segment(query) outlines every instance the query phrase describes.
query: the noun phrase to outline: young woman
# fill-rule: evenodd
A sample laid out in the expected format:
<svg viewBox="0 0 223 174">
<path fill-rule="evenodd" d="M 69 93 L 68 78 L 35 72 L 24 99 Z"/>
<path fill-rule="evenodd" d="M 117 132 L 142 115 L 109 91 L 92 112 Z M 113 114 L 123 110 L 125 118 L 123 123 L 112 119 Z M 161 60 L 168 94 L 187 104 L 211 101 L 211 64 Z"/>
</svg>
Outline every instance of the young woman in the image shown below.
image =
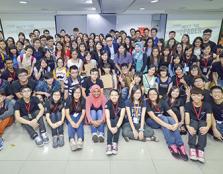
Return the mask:
<svg viewBox="0 0 223 174">
<path fill-rule="evenodd" d="M 145 88 L 145 94 L 147 94 L 148 90 L 151 88 L 158 88 L 158 85 L 156 81 L 157 78 L 155 74 L 156 74 L 156 69 L 155 65 L 151 65 L 148 70 L 148 73 L 143 75 L 143 85 Z"/>
<path fill-rule="evenodd" d="M 181 43 L 183 47 L 183 52 L 185 52 L 185 50 L 189 45 L 190 47 L 190 38 L 188 34 L 184 34 L 181 39 Z"/>
<path fill-rule="evenodd" d="M 163 40 L 162 38 L 158 40 L 157 46 L 159 50 L 161 57 L 164 50 L 164 38 Z"/>
<path fill-rule="evenodd" d="M 148 91 L 148 103 L 147 112 L 150 118 L 147 119 L 147 123 L 150 127 L 155 128 L 161 128 L 163 132 L 166 142 L 171 153 L 175 158 L 179 159 L 181 158 L 186 161 L 188 160 L 188 156 L 187 156 L 185 147 L 179 131 L 178 128 L 178 120 L 176 115 L 173 111 L 168 105 L 165 101 L 160 103 L 159 98 L 159 94 L 157 90 L 153 88 Z M 170 115 L 168 116 L 164 115 L 165 111 L 166 112 Z"/>
<path fill-rule="evenodd" d="M 208 79 L 211 72 L 211 68 L 213 61 L 213 56 L 211 52 L 211 48 L 210 44 L 204 44 L 203 49 L 203 54 L 201 54 L 200 59 L 200 66 L 202 74 L 206 76 Z"/>
<path fill-rule="evenodd" d="M 198 60 L 200 60 L 201 52 L 202 54 L 203 41 L 202 37 L 196 37 L 193 42 L 193 54 L 197 56 Z"/>
<path fill-rule="evenodd" d="M 110 90 L 114 88 L 115 89 L 117 89 L 117 78 L 115 74 L 113 74 L 111 67 L 111 65 L 107 63 L 108 64 L 103 64 L 103 66 L 101 70 L 102 74 L 101 74 L 100 78 L 102 81 L 104 85 L 104 93 L 107 100 L 109 97 Z"/>
<path fill-rule="evenodd" d="M 152 51 L 153 45 L 154 42 L 152 37 L 148 37 L 147 41 L 146 39 L 145 48 L 145 52 L 148 58 L 149 57 L 150 57 Z"/>
<path fill-rule="evenodd" d="M 127 51 L 131 54 L 132 54 L 133 49 L 132 42 L 132 38 L 128 36 L 127 36 L 124 41 L 126 43 L 124 43 Z"/>
<path fill-rule="evenodd" d="M 62 58 L 64 62 L 65 60 L 65 51 L 64 44 L 62 42 L 58 41 L 55 46 L 56 47 L 55 52 L 56 59 L 61 58 Z"/>
<path fill-rule="evenodd" d="M 46 59 L 47 65 L 51 68 L 49 69 L 54 70 L 56 66 L 56 60 L 55 56 L 52 55 L 50 50 L 49 49 L 45 49 L 44 52 L 44 58 Z"/>
<path fill-rule="evenodd" d="M 104 142 L 104 131 L 105 113 L 105 109 L 106 99 L 104 95 L 101 91 L 101 89 L 99 85 L 93 85 L 90 90 L 90 94 L 86 99 L 86 113 L 87 119 L 89 123 L 91 126 L 92 139 L 94 143 L 98 142 Z"/>
<path fill-rule="evenodd" d="M 105 107 L 105 112 L 107 127 L 108 127 L 107 132 L 107 145 L 106 154 L 109 155 L 114 154 L 115 156 L 118 152 L 118 143 L 121 126 L 125 115 L 125 103 L 120 100 L 120 96 L 118 90 L 114 89 L 112 89 L 110 93 L 110 98 L 106 104 Z"/>
<path fill-rule="evenodd" d="M 159 69 L 161 66 L 165 66 L 168 67 L 171 62 L 171 58 L 170 51 L 168 47 L 164 47 L 166 48 L 163 48 L 163 50 L 160 60 L 159 65 Z"/>
<path fill-rule="evenodd" d="M 90 76 L 90 70 L 94 68 L 97 68 L 97 63 L 95 59 L 92 59 L 91 55 L 89 51 L 86 51 L 84 55 L 83 64 L 83 68 L 81 74 L 82 76 L 86 77 Z"/>
<path fill-rule="evenodd" d="M 183 47 L 182 43 L 177 43 L 176 46 L 175 54 L 177 54 L 181 56 L 179 57 L 183 57 L 183 52 L 184 54 Z"/>
<path fill-rule="evenodd" d="M 137 42 L 136 44 L 135 42 L 135 48 L 132 53 L 133 60 L 133 64 L 135 72 L 140 72 L 144 73 L 147 72 L 147 56 L 144 52 L 143 49 L 142 44 L 141 42 Z"/>
<path fill-rule="evenodd" d="M 130 70 L 131 69 L 133 60 L 131 54 L 127 52 L 126 47 L 125 49 L 125 44 L 124 46 L 123 44 L 119 46 L 117 54 L 115 55 L 114 62 L 117 69 L 117 73 L 119 73 L 120 75 L 121 71 L 121 64 L 126 64 L 124 63 L 128 64 L 128 70 Z"/>
<path fill-rule="evenodd" d="M 93 59 L 97 61 L 98 62 L 101 56 L 101 52 L 103 47 L 102 46 L 101 42 L 96 42 L 95 45 L 95 50 L 91 52 L 92 58 Z"/>
<path fill-rule="evenodd" d="M 129 97 L 131 95 L 132 89 L 135 85 L 140 86 L 143 94 L 144 96 L 145 90 L 145 89 L 143 85 L 142 74 L 141 72 L 136 72 L 133 77 L 133 79 L 130 85 L 129 90 Z"/>
<path fill-rule="evenodd" d="M 148 66 L 152 65 L 156 65 L 154 66 L 158 69 L 160 62 L 160 56 L 158 47 L 153 47 L 151 55 L 148 64 L 149 62 Z"/>
<path fill-rule="evenodd" d="M 67 100 L 65 106 L 66 117 L 67 121 L 68 129 L 68 135 L 69 137 L 71 150 L 74 151 L 78 149 L 82 149 L 83 148 L 84 134 L 83 121 L 85 117 L 85 105 L 86 103 L 84 98 L 82 95 L 82 93 L 81 86 L 77 85 L 75 85 L 73 89 L 72 94 Z M 75 136 L 76 134 L 76 138 Z"/>
<path fill-rule="evenodd" d="M 32 56 L 33 52 L 33 47 L 31 46 L 27 46 L 25 49 L 25 54 L 22 54 L 18 56 L 17 60 L 19 67 L 19 68 L 23 68 L 27 70 L 29 74 L 29 76 L 31 76 L 33 72 L 34 66 L 36 62 L 36 58 Z"/>
<path fill-rule="evenodd" d="M 190 46 L 187 46 L 185 49 L 183 57 L 184 71 L 186 73 L 190 72 L 189 71 L 189 69 L 192 65 L 197 64 L 198 64 L 198 62 L 197 58 L 193 53 L 193 48 L 190 44 Z"/>
<path fill-rule="evenodd" d="M 85 57 L 85 53 L 87 50 L 85 43 L 81 42 L 83 43 L 80 43 L 78 47 L 78 52 L 79 50 L 78 56 L 80 59 L 84 60 Z"/>
<path fill-rule="evenodd" d="M 59 81 L 61 85 L 62 89 L 63 92 L 64 87 L 64 83 L 67 77 L 67 70 L 64 64 L 64 62 L 62 58 L 58 58 L 57 61 L 57 67 L 54 71 L 54 75 L 55 79 Z"/>
<path fill-rule="evenodd" d="M 161 66 L 159 70 L 159 77 L 157 77 L 157 81 L 156 79 L 158 85 L 159 97 L 161 98 L 165 98 L 167 94 L 170 90 L 170 89 L 172 86 L 172 81 L 170 76 L 169 78 L 168 72 L 168 68 L 165 66 Z"/>
<path fill-rule="evenodd" d="M 170 75 L 170 77 L 173 77 L 175 75 L 175 71 L 174 67 L 177 65 L 181 65 L 182 61 L 180 55 L 176 54 L 174 54 L 173 57 L 172 61 L 169 65 L 168 67 L 168 71 Z"/>
<path fill-rule="evenodd" d="M 78 54 L 77 50 L 72 50 L 71 55 L 71 59 L 69 59 L 67 63 L 67 67 L 69 70 L 71 66 L 76 65 L 78 68 L 79 72 L 81 72 L 83 67 L 83 62 L 79 57 L 78 59 Z"/>
<path fill-rule="evenodd" d="M 9 46 L 9 56 L 13 61 L 13 67 L 17 69 L 18 67 L 18 63 L 17 59 L 18 55 L 19 55 L 16 47 L 15 46 L 11 46 L 10 48 Z"/>
<path fill-rule="evenodd" d="M 40 60 L 44 55 L 43 48 L 42 49 L 40 39 L 36 38 L 35 40 L 34 38 L 33 45 L 33 55 L 36 59 L 37 64 L 38 64 Z"/>
<path fill-rule="evenodd" d="M 51 128 L 52 134 L 52 144 L 53 148 L 61 147 L 64 146 L 64 131 L 63 126 L 65 117 L 65 113 L 64 104 L 60 91 L 53 91 L 52 95 L 48 101 L 47 100 L 45 104 L 46 108 L 46 119 Z"/>
<path fill-rule="evenodd" d="M 178 87 L 174 86 L 170 89 L 170 90 L 168 94 L 168 97 L 166 99 L 167 105 L 168 103 L 169 108 L 171 108 L 176 115 L 179 123 L 179 127 L 180 133 L 185 135 L 187 133 L 185 127 L 184 110 L 184 104 L 182 100 L 180 98 L 180 89 Z M 166 111 L 165 115 L 169 115 Z"/>
<path fill-rule="evenodd" d="M 39 61 L 41 62 L 36 66 L 34 68 L 34 76 L 37 81 L 39 80 L 43 80 L 44 78 L 44 74 L 48 73 L 46 72 L 51 72 L 51 68 L 48 66 L 47 61 L 47 60 L 43 58 Z"/>
<path fill-rule="evenodd" d="M 129 139 L 144 141 L 149 140 L 157 141 L 157 139 L 158 138 L 154 137 L 154 131 L 149 127 L 145 124 L 146 104 L 145 100 L 141 97 L 143 96 L 140 86 L 135 85 L 132 89 L 131 95 L 129 100 L 127 100 L 126 105 L 126 111 L 128 118 L 128 122 L 123 125 L 123 129 L 122 134 L 126 141 L 129 141 Z"/>
</svg>

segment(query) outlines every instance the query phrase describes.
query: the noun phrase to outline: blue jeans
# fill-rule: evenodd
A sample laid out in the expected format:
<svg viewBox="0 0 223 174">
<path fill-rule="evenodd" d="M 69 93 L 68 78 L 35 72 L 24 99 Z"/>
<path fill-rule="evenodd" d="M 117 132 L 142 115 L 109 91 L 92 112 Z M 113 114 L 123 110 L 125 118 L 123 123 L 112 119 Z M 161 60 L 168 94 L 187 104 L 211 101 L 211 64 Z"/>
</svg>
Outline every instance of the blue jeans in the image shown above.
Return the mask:
<svg viewBox="0 0 223 174">
<path fill-rule="evenodd" d="M 216 126 L 219 132 L 223 135 L 223 123 L 219 124 L 221 123 L 216 123 Z"/>
<path fill-rule="evenodd" d="M 90 112 L 92 120 L 96 121 L 97 120 L 101 120 L 103 116 L 102 110 L 96 110 L 98 111 L 94 110 L 91 110 Z M 98 127 L 97 128 L 92 125 L 91 126 L 91 133 L 97 133 L 98 132 L 104 134 L 104 124 L 103 123 Z"/>
<path fill-rule="evenodd" d="M 80 139 L 84 140 L 84 132 L 83 123 L 82 121 L 78 128 L 73 128 L 69 121 L 67 121 L 68 129 L 68 135 L 69 139 L 74 138 L 75 138 L 75 134 L 77 134 L 77 138 L 82 138 Z M 81 113 L 79 113 L 76 117 L 73 115 L 71 115 L 71 119 L 76 123 L 78 122 L 81 116 Z"/>
<path fill-rule="evenodd" d="M 162 126 L 161 126 L 153 120 L 150 118 L 148 118 L 146 122 L 148 126 L 152 127 L 153 129 L 157 129 L 161 128 L 163 132 L 164 136 L 165 139 L 168 146 L 172 145 L 176 144 L 174 145 L 180 146 L 184 144 L 182 138 L 178 129 L 174 131 L 172 131 Z M 159 117 L 160 119 L 166 123 L 171 124 L 171 125 L 175 124 L 175 122 L 173 118 L 165 116 L 163 116 L 163 115 Z"/>
<path fill-rule="evenodd" d="M 218 86 L 223 87 L 223 80 L 220 80 L 219 78 L 218 82 Z"/>
<path fill-rule="evenodd" d="M 62 116 L 63 115 L 59 112 L 55 113 L 51 113 L 50 118 L 51 122 L 54 123 L 55 123 L 61 120 Z M 60 126 L 56 128 L 55 129 L 51 128 L 52 132 L 52 136 L 61 135 L 63 135 L 64 132 L 63 125 Z"/>
</svg>

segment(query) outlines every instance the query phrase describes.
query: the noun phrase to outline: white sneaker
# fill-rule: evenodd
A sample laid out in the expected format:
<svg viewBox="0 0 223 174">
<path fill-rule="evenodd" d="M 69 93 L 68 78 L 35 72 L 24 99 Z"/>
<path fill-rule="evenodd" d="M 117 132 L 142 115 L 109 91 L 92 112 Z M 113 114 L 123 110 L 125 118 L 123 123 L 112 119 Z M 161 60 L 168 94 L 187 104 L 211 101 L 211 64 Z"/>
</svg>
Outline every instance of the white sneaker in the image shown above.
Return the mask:
<svg viewBox="0 0 223 174">
<path fill-rule="evenodd" d="M 112 155 L 112 146 L 111 145 L 107 145 L 106 151 L 106 155 Z"/>
<path fill-rule="evenodd" d="M 77 142 L 77 147 L 78 149 L 82 149 L 83 147 L 83 142 L 81 138 L 79 138 Z"/>
<path fill-rule="evenodd" d="M 114 143 L 113 141 L 112 148 L 112 154 L 117 155 L 118 151 L 118 147 L 117 143 Z"/>
<path fill-rule="evenodd" d="M 44 144 L 42 138 L 39 136 L 37 136 L 34 140 L 37 146 L 42 147 Z"/>
<path fill-rule="evenodd" d="M 72 151 L 76 151 L 77 149 L 77 145 L 74 139 L 72 137 L 70 140 L 70 147 Z"/>
</svg>

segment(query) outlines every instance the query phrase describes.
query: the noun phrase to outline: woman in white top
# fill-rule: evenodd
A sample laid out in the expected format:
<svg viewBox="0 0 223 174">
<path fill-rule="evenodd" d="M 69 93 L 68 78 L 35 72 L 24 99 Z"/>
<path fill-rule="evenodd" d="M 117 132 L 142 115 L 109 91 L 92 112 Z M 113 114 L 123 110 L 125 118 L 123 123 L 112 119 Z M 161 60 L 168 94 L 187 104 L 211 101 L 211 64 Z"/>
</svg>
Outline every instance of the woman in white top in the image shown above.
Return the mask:
<svg viewBox="0 0 223 174">
<path fill-rule="evenodd" d="M 200 56 L 202 52 L 203 43 L 203 39 L 200 37 L 196 37 L 193 42 L 193 54 L 197 56 L 198 60 L 200 60 Z"/>
<path fill-rule="evenodd" d="M 71 59 L 69 59 L 67 63 L 67 67 L 69 70 L 71 66 L 76 65 L 78 68 L 79 72 L 81 72 L 83 67 L 83 62 L 79 57 L 78 59 L 78 54 L 77 50 L 73 50 L 71 53 Z"/>
<path fill-rule="evenodd" d="M 145 89 L 145 94 L 147 94 L 149 89 L 152 88 L 156 88 L 156 89 L 158 88 L 157 79 L 156 81 L 157 77 L 155 75 L 156 71 L 156 67 L 155 65 L 151 65 L 148 70 L 148 73 L 143 75 L 143 85 Z"/>
</svg>

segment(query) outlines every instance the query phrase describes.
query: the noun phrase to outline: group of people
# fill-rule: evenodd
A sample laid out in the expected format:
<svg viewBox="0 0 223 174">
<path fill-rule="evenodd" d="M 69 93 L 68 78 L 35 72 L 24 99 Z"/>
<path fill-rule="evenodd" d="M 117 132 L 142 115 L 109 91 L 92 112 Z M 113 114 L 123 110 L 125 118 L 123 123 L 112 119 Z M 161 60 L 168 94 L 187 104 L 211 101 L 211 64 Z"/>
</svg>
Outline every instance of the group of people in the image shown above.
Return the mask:
<svg viewBox="0 0 223 174">
<path fill-rule="evenodd" d="M 189 35 L 184 34 L 180 42 L 175 39 L 176 31 L 169 31 L 169 38 L 166 42 L 161 38 L 157 37 L 158 30 L 154 28 L 145 28 L 143 33 L 132 28 L 129 37 L 125 31 L 110 30 L 107 35 L 91 33 L 92 34 L 81 33 L 78 28 L 74 28 L 71 36 L 63 29 L 54 38 L 46 28 L 42 35 L 38 29 L 34 29 L 27 38 L 24 33 L 20 32 L 17 38 L 9 37 L 5 39 L 0 37 L 0 149 L 3 150 L 3 135 L 5 128 L 11 125 L 16 121 L 21 124 L 35 143 L 39 146 L 49 143 L 49 137 L 46 130 L 46 124 L 50 127 L 52 135 L 52 145 L 54 149 L 64 146 L 64 125 L 67 125 L 70 147 L 72 151 L 81 150 L 84 144 L 84 125 L 89 125 L 94 143 L 103 143 L 105 139 L 105 129 L 107 125 L 107 146 L 106 155 L 117 155 L 120 132 L 125 140 L 153 141 L 158 142 L 154 129 L 161 129 L 170 153 L 176 158 L 186 161 L 190 160 L 205 162 L 204 154 L 208 133 L 214 136 L 214 140 L 223 141 L 223 56 L 222 47 L 210 40 L 212 29 L 204 29 L 202 37 L 198 36 L 191 43 Z M 189 158 L 182 136 L 188 134 Z"/>
</svg>

